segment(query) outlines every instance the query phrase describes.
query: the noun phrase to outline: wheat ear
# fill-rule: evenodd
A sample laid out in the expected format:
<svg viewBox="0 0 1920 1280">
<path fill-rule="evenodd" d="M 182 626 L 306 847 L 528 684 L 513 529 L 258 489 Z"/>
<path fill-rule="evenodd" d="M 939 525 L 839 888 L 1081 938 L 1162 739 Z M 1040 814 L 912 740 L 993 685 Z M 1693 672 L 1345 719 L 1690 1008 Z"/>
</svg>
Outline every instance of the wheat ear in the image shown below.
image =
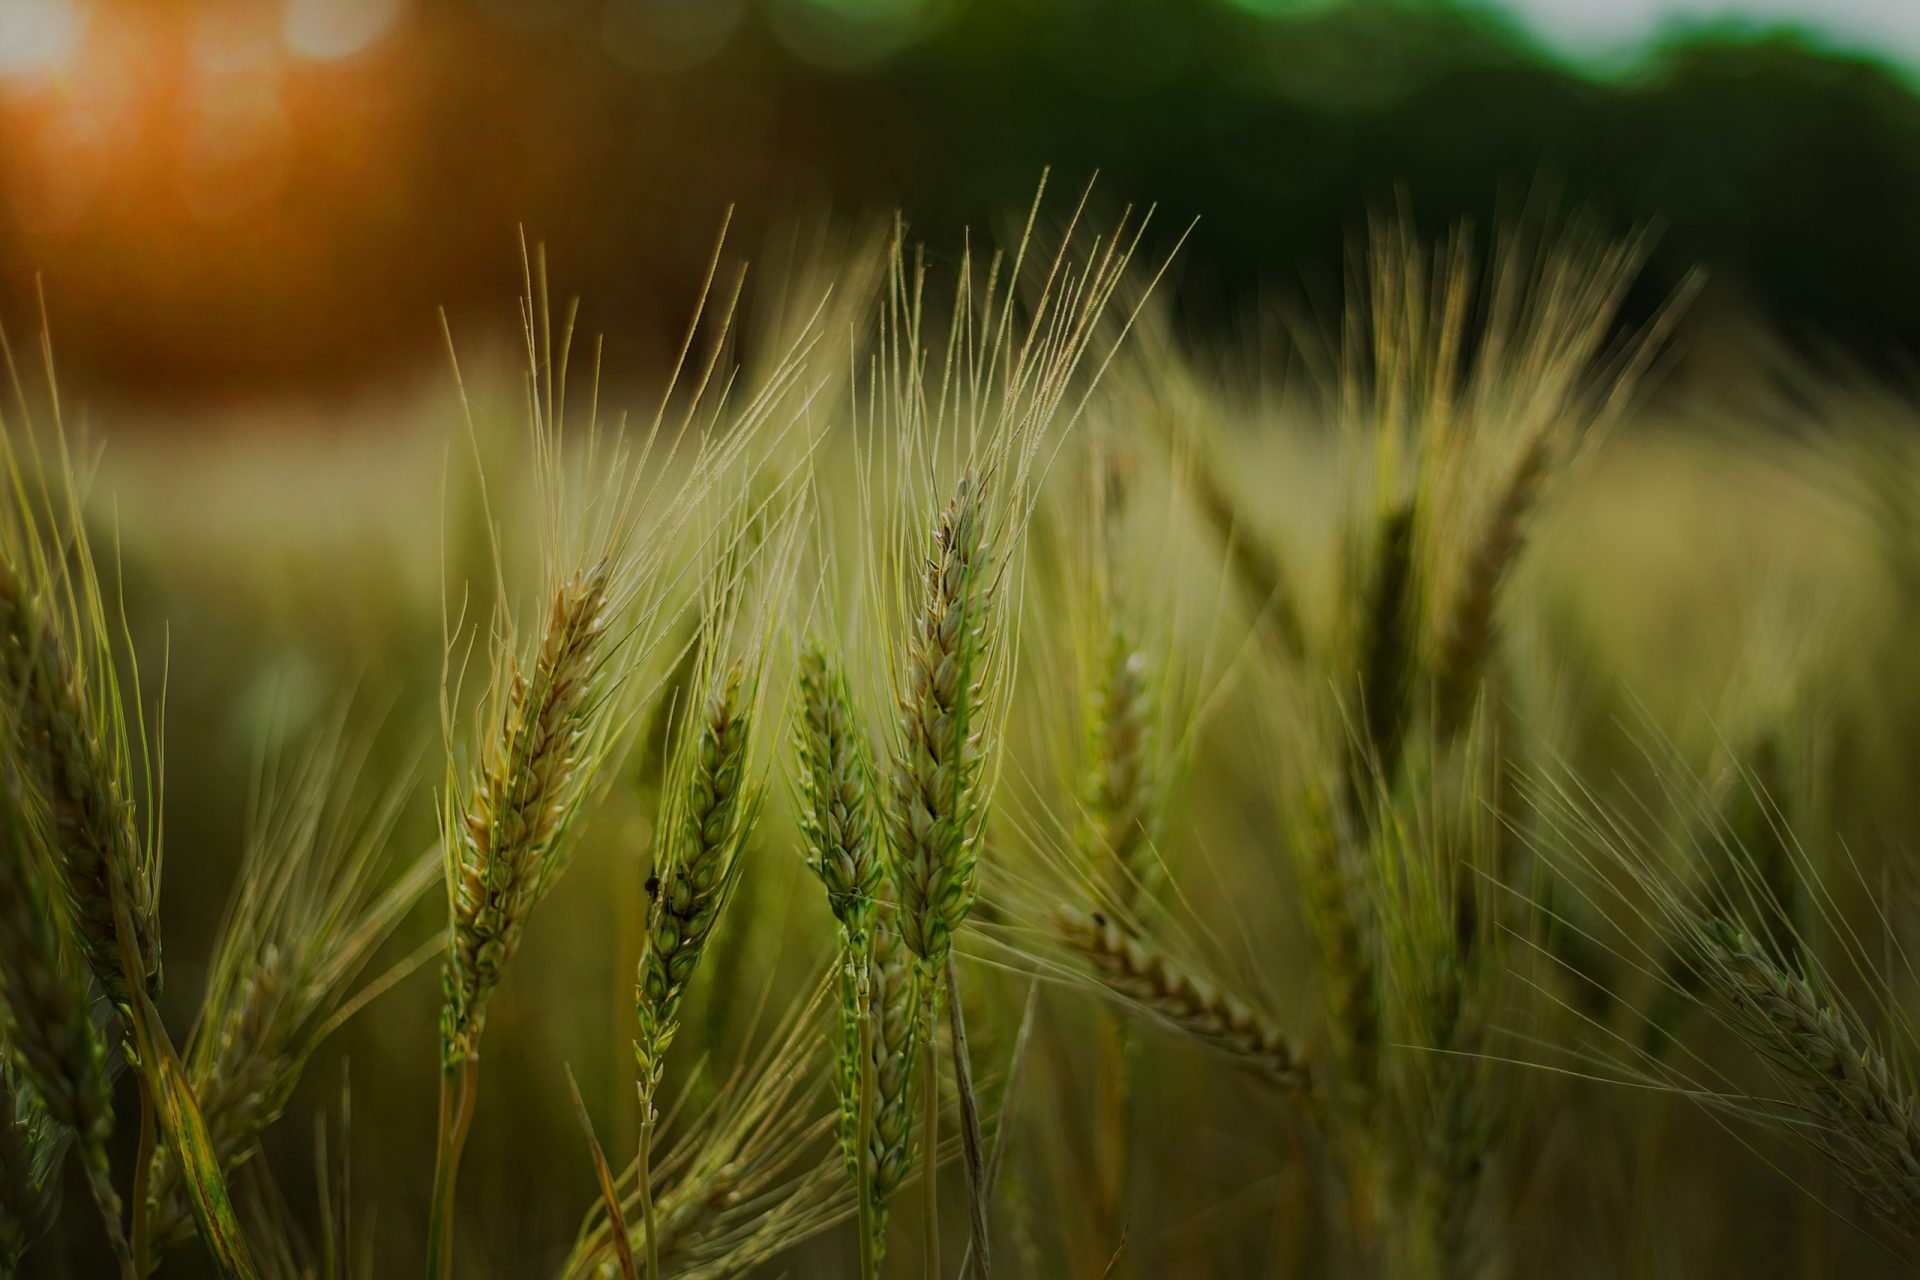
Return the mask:
<svg viewBox="0 0 1920 1280">
<path fill-rule="evenodd" d="M 757 811 L 758 797 L 750 781 L 751 696 L 745 663 L 735 662 L 705 698 L 690 747 L 681 751 L 661 827 L 669 840 L 667 861 L 659 869 L 640 962 L 636 995 L 638 1088 L 641 1112 L 640 1192 L 647 1237 L 647 1269 L 650 1280 L 658 1279 L 660 1250 L 651 1191 L 651 1144 L 658 1117 L 656 1103 L 667 1051 L 677 1033 L 680 1004 L 715 927 L 737 883 L 741 849 Z"/>
<path fill-rule="evenodd" d="M 443 998 L 440 1027 L 442 1072 L 436 1166 L 430 1226 L 429 1275 L 451 1280 L 454 1191 L 459 1160 L 476 1101 L 478 1054 L 487 1002 L 517 949 L 528 917 L 565 866 L 565 836 L 585 788 L 582 753 L 597 707 L 594 678 L 605 656 L 610 584 L 609 566 L 603 561 L 575 575 L 555 592 L 539 648 L 529 668 L 513 672 L 506 686 L 497 728 L 463 806 L 444 817 L 442 839 L 450 904 L 448 951 L 442 974 Z"/>
<path fill-rule="evenodd" d="M 794 738 L 798 763 L 799 819 L 809 867 L 826 888 L 829 905 L 854 950 L 864 950 L 871 928 L 876 899 L 885 875 L 872 801 L 872 769 L 865 733 L 844 672 L 818 643 L 803 648 L 798 664 L 799 706 Z"/>
<path fill-rule="evenodd" d="M 1349 757 L 1348 812 L 1363 826 L 1376 807 L 1372 800 L 1378 787 L 1390 785 L 1398 774 L 1406 729 L 1411 671 L 1417 659 L 1415 554 L 1416 505 L 1410 500 L 1391 507 L 1380 517 L 1360 639 L 1359 695 L 1362 733 Z"/>
<path fill-rule="evenodd" d="M 1735 1027 L 1797 1087 L 1817 1142 L 1833 1164 L 1889 1222 L 1910 1235 L 1920 1234 L 1920 1096 L 1850 1013 L 1821 996 L 1809 981 L 1779 965 L 1749 934 L 1725 925 L 1715 930 L 1708 956 L 1713 979 L 1736 1013 Z"/>
<path fill-rule="evenodd" d="M 70 943 L 68 924 L 50 892 L 36 832 L 16 780 L 0 772 L 0 1001 L 4 1006 L 7 1044 L 13 1063 L 53 1120 L 71 1132 L 114 1255 L 126 1277 L 135 1276 L 134 1257 L 121 1223 L 121 1205 L 112 1185 L 106 1144 L 114 1126 L 106 1044 L 91 1018 L 92 994 L 86 969 Z"/>
<path fill-rule="evenodd" d="M 1159 800 L 1154 752 L 1156 743 L 1148 683 L 1148 659 L 1116 622 L 1103 645 L 1088 701 L 1090 716 L 1090 767 L 1082 801 L 1090 826 L 1089 853 L 1110 863 L 1110 881 L 1115 901 L 1130 909 L 1156 886 L 1159 870 L 1154 847 L 1158 836 Z"/>
<path fill-rule="evenodd" d="M 1435 668 L 1436 725 L 1443 738 L 1455 734 L 1470 714 L 1493 643 L 1500 591 L 1519 554 L 1553 455 L 1553 432 L 1542 428 L 1524 442 L 1472 546 L 1453 597 L 1446 610 Z"/>
<path fill-rule="evenodd" d="M 991 554 L 986 539 L 982 482 L 964 475 L 937 521 L 904 659 L 905 677 L 899 700 L 900 730 L 891 763 L 887 823 L 904 940 L 934 975 L 943 966 L 954 933 L 971 909 L 976 895 L 985 681 L 991 640 Z"/>
<path fill-rule="evenodd" d="M 465 805 L 447 836 L 451 914 L 442 1029 L 443 1055 L 450 1065 L 477 1054 L 487 1001 L 518 947 L 529 916 L 565 862 L 559 840 L 579 797 L 579 751 L 592 710 L 591 683 L 604 649 L 610 573 L 604 561 L 572 578 L 555 593 L 541 643 L 530 669 L 512 676 L 499 725 Z"/>
<path fill-rule="evenodd" d="M 1053 913 L 1052 922 L 1059 940 L 1089 965 L 1100 984 L 1113 995 L 1231 1061 L 1254 1076 L 1279 1089 L 1304 1096 L 1312 1094 L 1312 1077 L 1289 1037 L 1273 1020 L 1132 934 L 1104 915 L 1063 907 Z"/>
<path fill-rule="evenodd" d="M 798 770 L 798 812 L 808 865 L 826 889 L 829 906 L 840 925 L 841 972 L 838 990 L 843 1043 L 835 1068 L 840 1102 L 839 1144 L 856 1192 L 861 1275 L 868 1280 L 878 1275 L 887 1205 L 873 1160 L 877 1054 L 885 1051 L 877 1040 L 874 961 L 874 918 L 884 874 L 871 794 L 872 771 L 864 732 L 845 676 L 820 644 L 804 647 L 798 663 L 799 706 L 794 736 Z"/>
<path fill-rule="evenodd" d="M 18 1275 L 25 1252 L 51 1225 L 57 1213 L 58 1168 L 70 1137 L 50 1119 L 38 1098 L 17 1069 L 4 1036 L 0 1038 L 0 1275 Z"/>
<path fill-rule="evenodd" d="M 1322 980 L 1332 1043 L 1340 1071 L 1340 1097 L 1363 1120 L 1372 1110 L 1379 1083 L 1382 1021 L 1377 965 L 1361 908 L 1362 899 L 1349 849 L 1334 827 L 1332 815 L 1317 805 L 1300 839 L 1299 874 L 1304 914 L 1320 954 Z"/>
<path fill-rule="evenodd" d="M 887 825 L 903 940 L 920 961 L 924 1106 L 922 1150 L 926 1164 L 925 1265 L 930 1278 L 939 1273 L 937 1192 L 933 1161 L 938 1148 L 939 1106 L 936 1018 L 940 986 L 953 935 L 972 908 L 976 896 L 986 681 L 991 649 L 992 557 L 988 544 L 982 479 L 970 472 L 962 476 L 936 522 L 898 684 L 899 728 L 890 765 Z"/>
<path fill-rule="evenodd" d="M 159 935 L 156 923 L 157 887 L 136 827 L 128 779 L 116 764 L 90 701 L 96 695 L 48 619 L 45 592 L 35 594 L 19 567 L 0 560 L 0 666 L 15 727 L 14 741 L 21 772 L 40 800 L 86 963 L 111 998 L 124 1004 L 128 993 L 117 939 L 113 904 L 116 883 L 127 899 L 135 934 L 134 947 L 150 994 L 159 990 L 161 971 Z"/>
</svg>

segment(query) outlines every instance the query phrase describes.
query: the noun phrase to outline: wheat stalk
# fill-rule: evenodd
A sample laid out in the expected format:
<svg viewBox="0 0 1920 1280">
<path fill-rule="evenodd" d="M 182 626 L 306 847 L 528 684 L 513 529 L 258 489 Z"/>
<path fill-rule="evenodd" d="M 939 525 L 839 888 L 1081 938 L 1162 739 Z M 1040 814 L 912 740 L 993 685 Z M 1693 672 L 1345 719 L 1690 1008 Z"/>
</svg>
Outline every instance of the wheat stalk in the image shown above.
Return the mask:
<svg viewBox="0 0 1920 1280">
<path fill-rule="evenodd" d="M 643 1192 L 640 1159 L 631 1161 L 617 1182 L 619 1205 L 611 1213 L 600 1196 L 591 1210 L 560 1273 L 567 1280 L 602 1280 L 618 1251 L 609 1237 L 615 1230 L 627 1232 L 634 1252 L 644 1247 L 644 1223 L 637 1234 L 625 1225 L 652 1195 L 662 1274 L 674 1276 L 714 1276 L 747 1274 L 758 1261 L 847 1220 L 854 1208 L 848 1183 L 834 1162 L 820 1160 L 820 1144 L 836 1120 L 814 1107 L 821 1042 L 817 1022 L 825 987 L 817 985 L 813 995 L 796 1000 L 783 1016 L 783 1024 L 752 1057 L 725 1074 L 712 1097 L 681 1124 L 670 1112 L 662 1123 L 683 1133 L 648 1172 L 650 1187 Z"/>
</svg>

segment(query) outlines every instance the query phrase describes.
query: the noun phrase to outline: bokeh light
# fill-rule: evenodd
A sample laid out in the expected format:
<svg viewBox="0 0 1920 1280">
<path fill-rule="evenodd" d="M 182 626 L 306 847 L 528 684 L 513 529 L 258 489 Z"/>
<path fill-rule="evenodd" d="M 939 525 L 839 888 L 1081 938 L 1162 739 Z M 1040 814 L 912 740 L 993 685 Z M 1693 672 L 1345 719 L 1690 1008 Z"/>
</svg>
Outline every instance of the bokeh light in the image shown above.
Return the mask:
<svg viewBox="0 0 1920 1280">
<path fill-rule="evenodd" d="M 1496 0 L 1493 7 L 1507 11 L 1546 43 L 1576 56 L 1617 60 L 1637 56 L 1648 48 L 1701 28 L 1798 31 L 1826 45 L 1911 66 L 1920 66 L 1920 4 L 1908 0 Z"/>
<path fill-rule="evenodd" d="M 54 72 L 62 67 L 78 42 L 85 24 L 85 13 L 75 0 L 0 0 L 0 75 Z"/>
<path fill-rule="evenodd" d="M 790 50 L 813 65 L 839 70 L 853 70 L 879 62 L 934 30 L 950 9 L 945 0 L 773 0 L 770 14 L 775 32 Z"/>
<path fill-rule="evenodd" d="M 288 49 L 301 56 L 322 60 L 348 57 L 360 52 L 389 31 L 402 12 L 406 0 L 286 0 L 284 32 Z"/>
</svg>

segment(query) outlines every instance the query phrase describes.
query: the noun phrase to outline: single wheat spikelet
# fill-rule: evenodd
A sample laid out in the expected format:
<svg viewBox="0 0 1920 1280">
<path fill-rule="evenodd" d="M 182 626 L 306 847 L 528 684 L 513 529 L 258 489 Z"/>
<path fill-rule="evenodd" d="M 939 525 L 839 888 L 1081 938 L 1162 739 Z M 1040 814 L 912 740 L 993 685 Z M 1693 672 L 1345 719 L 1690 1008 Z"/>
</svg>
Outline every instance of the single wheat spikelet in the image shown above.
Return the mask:
<svg viewBox="0 0 1920 1280">
<path fill-rule="evenodd" d="M 798 761 L 799 820 L 809 866 L 825 885 L 830 907 L 845 932 L 850 950 L 863 952 L 871 929 L 875 899 L 885 874 L 871 801 L 871 767 L 865 734 L 844 673 L 818 644 L 809 644 L 801 653 L 799 664 L 799 709 L 794 744 Z"/>
<path fill-rule="evenodd" d="M 85 966 L 70 943 L 68 925 L 48 885 L 36 832 L 16 780 L 0 771 L 0 1006 L 4 1006 L 5 1043 L 16 1068 L 51 1120 L 73 1133 L 92 1194 L 99 1205 L 116 1257 L 130 1257 L 119 1227 L 120 1207 L 109 1176 L 106 1143 L 114 1125 L 106 1043 L 91 1019 L 92 992 Z"/>
<path fill-rule="evenodd" d="M 98 712 L 88 701 L 101 693 L 90 684 L 49 621 L 46 592 L 36 592 L 18 567 L 0 559 L 0 673 L 15 730 L 10 736 L 22 778 L 33 789 L 42 807 L 85 960 L 98 981 L 114 1000 L 124 1002 L 128 994 L 118 945 L 113 903 L 116 883 L 126 899 L 134 931 L 134 952 L 144 969 L 149 992 L 158 992 L 161 973 L 159 936 L 156 922 L 157 887 L 136 826 L 128 779 L 105 739 Z"/>
<path fill-rule="evenodd" d="M 1148 660 L 1144 651 L 1132 645 L 1123 629 L 1112 626 L 1100 656 L 1090 697 L 1090 767 L 1082 801 L 1090 827 L 1090 854 L 1110 861 L 1108 879 L 1117 902 L 1129 907 L 1155 887 L 1159 871 L 1154 849 L 1158 834 L 1159 800 L 1155 758 L 1155 732 L 1147 680 Z"/>
<path fill-rule="evenodd" d="M 1289 1092 L 1310 1093 L 1311 1076 L 1283 1029 L 1238 998 L 1223 992 L 1164 953 L 1149 946 L 1106 917 L 1064 907 L 1056 910 L 1052 922 L 1061 941 L 1091 966 L 1102 986 L 1276 1087 Z"/>
<path fill-rule="evenodd" d="M 1500 589 L 1519 553 L 1553 454 L 1553 434 L 1543 429 L 1525 442 L 1477 536 L 1446 612 L 1435 667 L 1437 724 L 1443 735 L 1450 735 L 1463 724 L 1472 707 L 1493 641 Z"/>
<path fill-rule="evenodd" d="M 887 821 L 903 936 L 909 948 L 934 971 L 946 960 L 953 933 L 971 910 L 976 894 L 985 681 L 991 643 L 991 555 L 986 540 L 982 482 L 971 474 L 962 477 L 934 529 L 932 553 L 925 566 L 919 607 L 910 631 L 899 700 L 900 728 L 891 765 Z"/>
<path fill-rule="evenodd" d="M 668 1049 L 677 1030 L 680 1003 L 736 882 L 740 851 L 757 805 L 749 781 L 751 720 L 744 662 L 736 662 L 704 700 L 691 749 L 682 751 L 663 829 L 668 842 L 667 857 L 659 871 L 640 963 L 635 1003 L 640 1032 L 635 1042 L 643 1101 L 650 1109 Z"/>
<path fill-rule="evenodd" d="M 1807 980 L 1781 967 L 1747 933 L 1724 926 L 1716 931 L 1712 959 L 1717 982 L 1740 1016 L 1738 1023 L 1749 1039 L 1797 1089 L 1814 1125 L 1813 1137 L 1835 1166 L 1890 1222 L 1909 1234 L 1920 1234 L 1920 1097 L 1849 1014 L 1822 997 Z"/>
<path fill-rule="evenodd" d="M 592 686 L 606 636 L 609 572 L 603 561 L 575 576 L 556 592 L 537 655 L 530 669 L 512 674 L 498 730 L 457 822 L 445 833 L 451 913 L 449 954 L 443 975 L 442 1054 L 449 1065 L 476 1053 L 487 1002 L 519 944 L 527 918 L 565 863 L 559 841 L 581 796 L 580 751 L 594 707 Z"/>
</svg>

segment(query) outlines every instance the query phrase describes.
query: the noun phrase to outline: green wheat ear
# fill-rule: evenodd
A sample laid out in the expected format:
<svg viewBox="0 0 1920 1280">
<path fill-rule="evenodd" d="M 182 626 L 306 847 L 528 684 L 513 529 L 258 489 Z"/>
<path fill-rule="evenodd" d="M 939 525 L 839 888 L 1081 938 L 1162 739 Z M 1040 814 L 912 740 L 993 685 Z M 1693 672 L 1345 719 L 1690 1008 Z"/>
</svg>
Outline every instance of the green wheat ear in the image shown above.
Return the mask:
<svg viewBox="0 0 1920 1280">
<path fill-rule="evenodd" d="M 89 976 L 71 936 L 75 932 L 53 895 L 39 831 L 21 790 L 9 771 L 0 770 L 0 1005 L 12 1067 L 32 1090 L 50 1119 L 71 1134 L 113 1251 L 126 1274 L 133 1275 L 133 1257 L 121 1223 L 121 1206 L 109 1173 L 107 1145 L 114 1122 L 106 1043 L 91 1019 L 92 994 Z"/>
<path fill-rule="evenodd" d="M 817 641 L 804 647 L 799 658 L 798 686 L 799 706 L 794 735 L 797 766 L 798 814 L 808 865 L 826 889 L 829 906 L 855 951 L 865 950 L 872 929 L 876 898 L 885 875 L 871 791 L 872 767 L 865 731 L 844 671 Z"/>
<path fill-rule="evenodd" d="M 739 854 L 758 807 L 758 795 L 749 778 L 752 710 L 745 663 L 736 661 L 705 696 L 691 748 L 680 753 L 662 823 L 668 845 L 648 919 L 636 995 L 639 1034 L 635 1044 L 643 1104 L 651 1110 L 664 1065 L 664 1057 L 677 1032 L 679 1008 L 715 926 L 734 889 L 741 866 Z"/>
<path fill-rule="evenodd" d="M 933 532 L 916 614 L 908 637 L 899 702 L 899 732 L 890 764 L 887 821 L 903 936 L 909 948 L 935 972 L 945 962 L 953 935 L 972 908 L 977 886 L 980 803 L 992 609 L 992 552 L 986 541 L 983 483 L 971 474 L 961 477 Z"/>
</svg>

